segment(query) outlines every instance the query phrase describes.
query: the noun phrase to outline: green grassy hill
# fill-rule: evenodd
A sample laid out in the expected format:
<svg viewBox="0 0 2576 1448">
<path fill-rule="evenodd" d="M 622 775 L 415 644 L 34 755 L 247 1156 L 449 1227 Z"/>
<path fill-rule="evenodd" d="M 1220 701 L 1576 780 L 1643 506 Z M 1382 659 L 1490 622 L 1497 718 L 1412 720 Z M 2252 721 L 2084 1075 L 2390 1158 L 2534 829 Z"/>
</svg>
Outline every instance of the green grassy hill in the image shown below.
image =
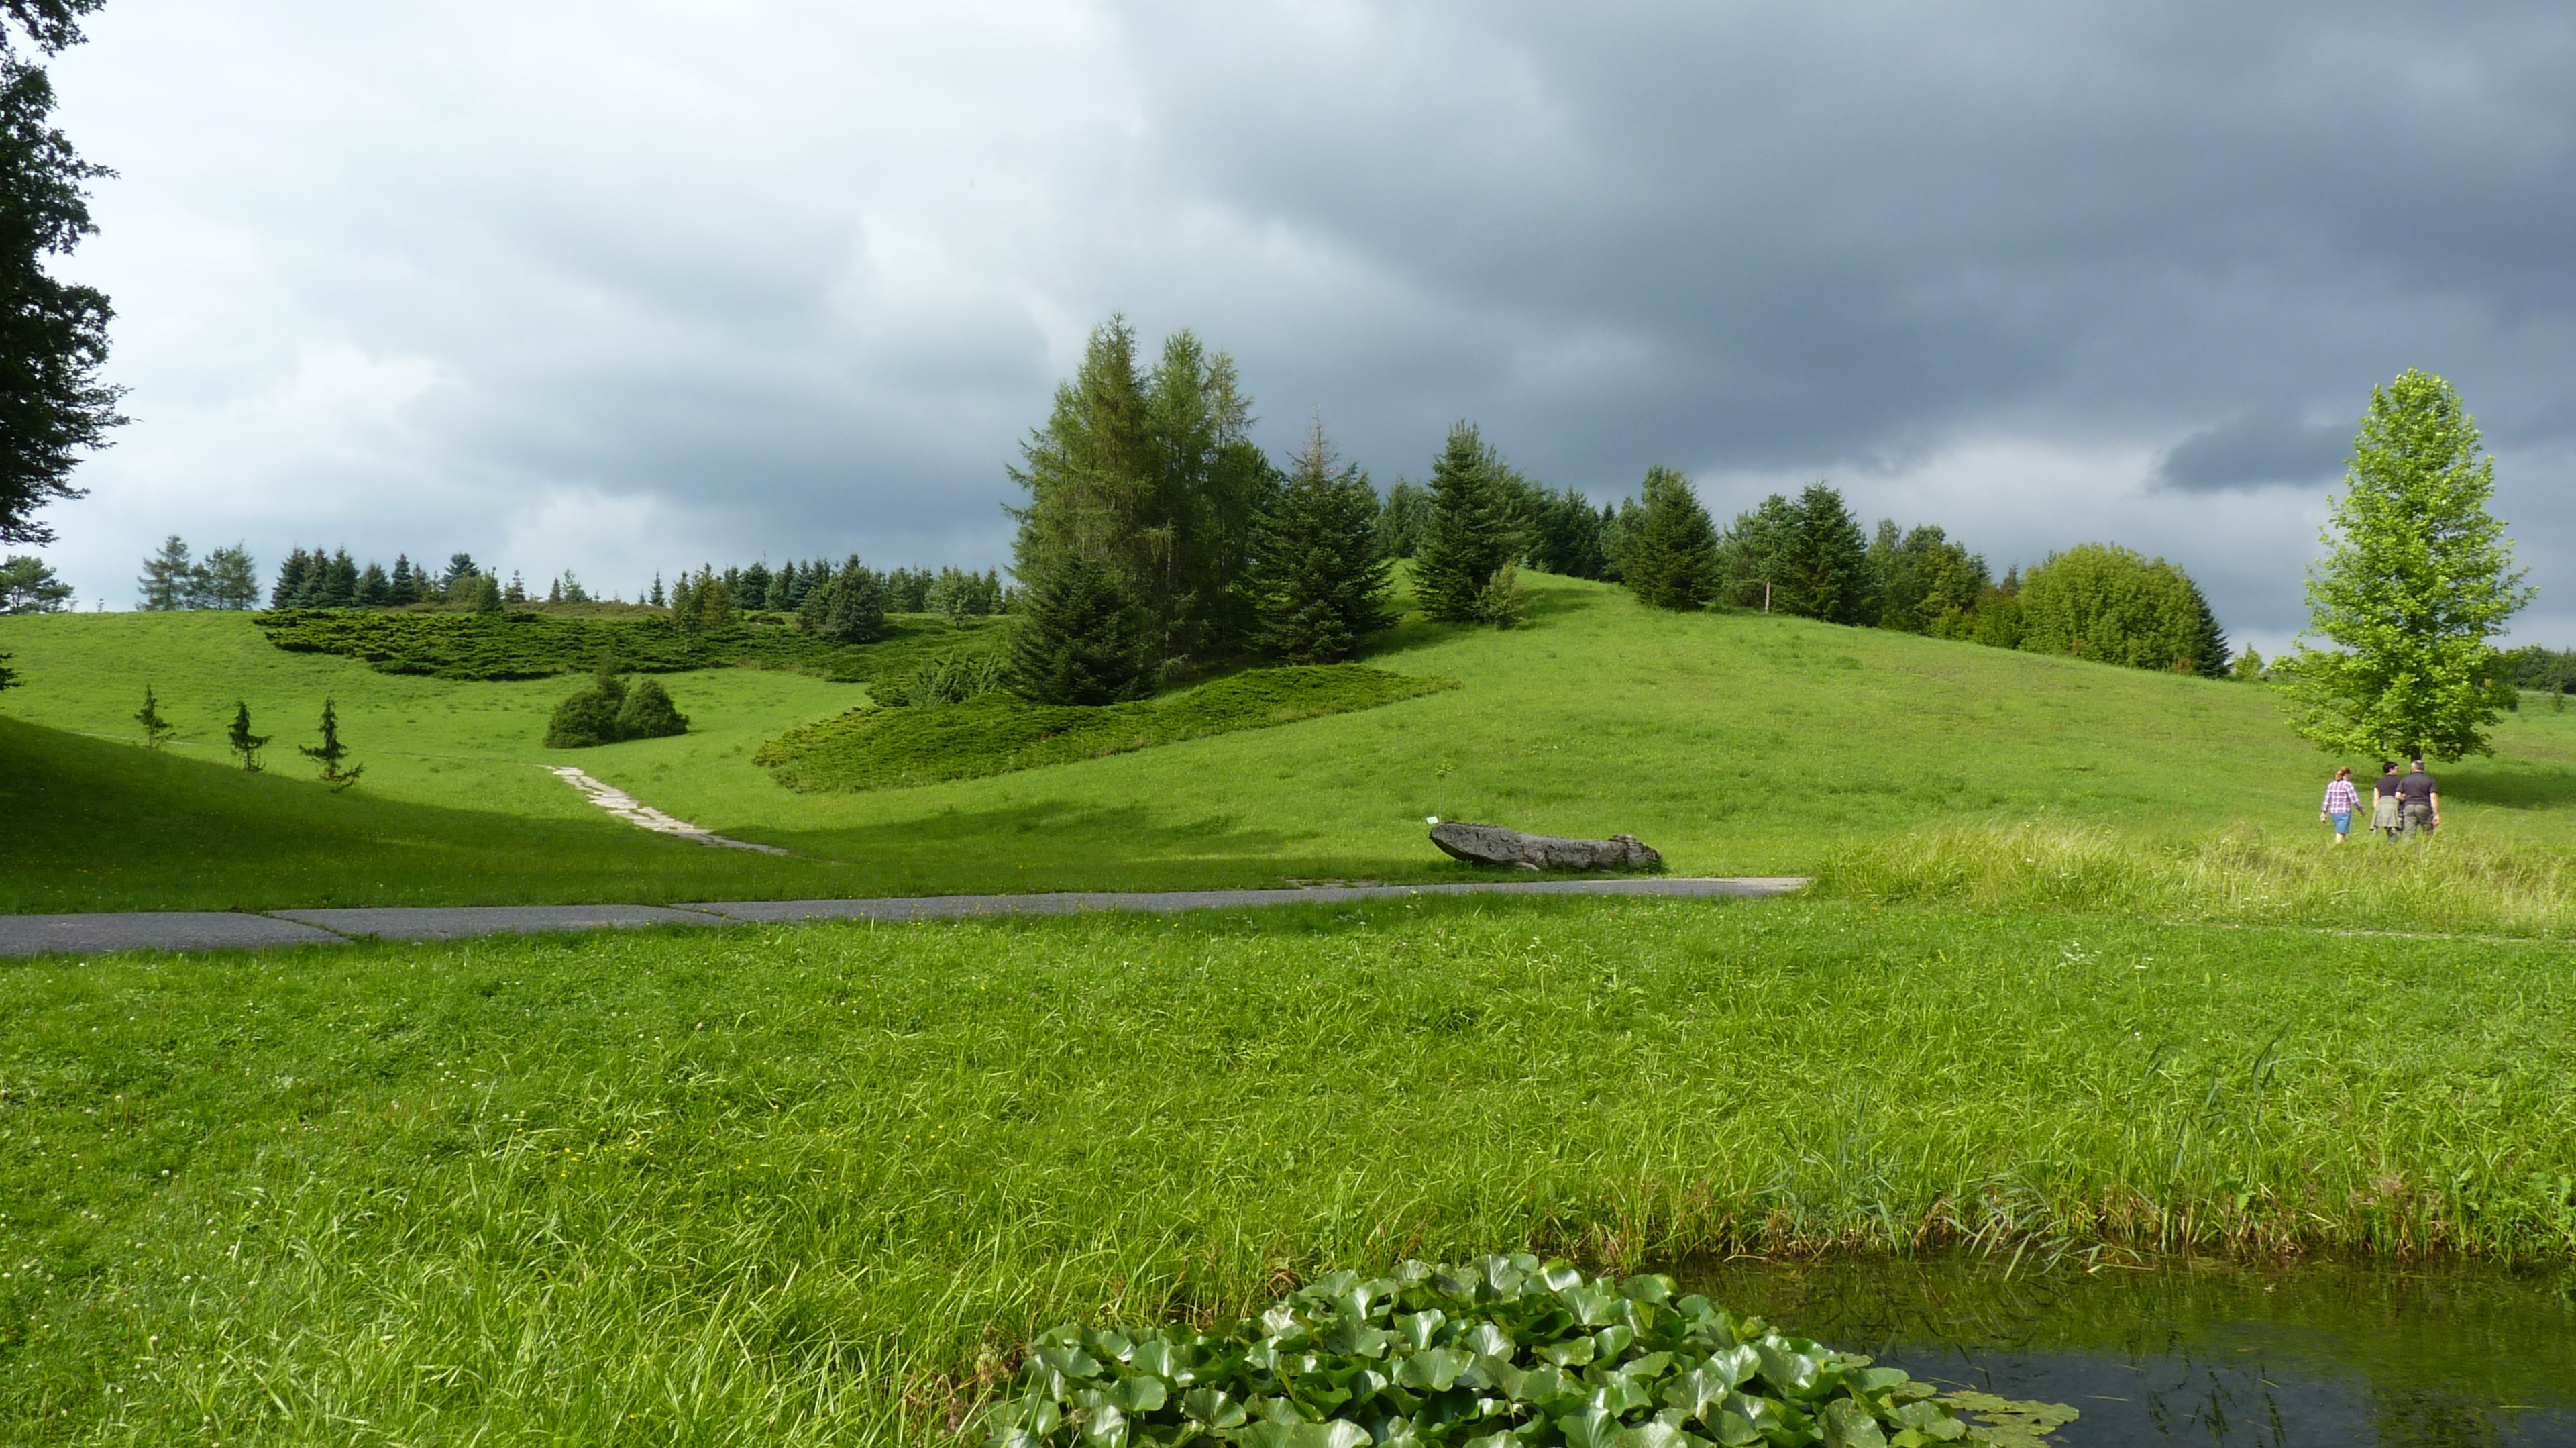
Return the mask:
<svg viewBox="0 0 2576 1448">
<path fill-rule="evenodd" d="M 1639 834 L 1683 873 L 1805 872 L 1840 847 L 1924 827 L 2035 821 L 2104 826 L 2142 840 L 2188 840 L 2222 828 L 2322 845 L 2314 810 L 2332 762 L 2289 737 L 2266 690 L 1756 614 L 1657 614 L 1603 585 L 1537 577 L 1531 626 L 1509 633 L 1410 622 L 1366 660 L 1378 669 L 1459 679 L 1463 687 L 1370 710 L 1001 776 L 861 794 L 792 794 L 751 761 L 764 742 L 861 700 L 858 686 L 741 667 L 664 675 L 693 732 L 567 754 L 539 747 L 547 712 L 572 681 L 474 682 L 381 674 L 354 660 L 274 649 L 244 614 L 60 615 L 0 619 L 0 651 L 13 651 L 27 685 L 0 695 L 0 715 L 101 740 L 135 741 L 131 716 L 148 681 L 182 731 L 163 763 L 198 761 L 213 779 L 236 696 L 277 739 L 264 794 L 222 797 L 245 811 L 316 788 L 292 752 L 331 695 L 367 778 L 332 808 L 397 837 L 403 806 L 457 811 L 463 835 L 506 842 L 521 825 L 585 826 L 566 839 L 617 838 L 542 765 L 571 762 L 684 819 L 797 852 L 794 862 L 708 861 L 702 848 L 657 839 L 620 842 L 649 861 L 561 871 L 559 898 L 673 899 L 705 894 L 1236 885 L 1315 877 L 1407 880 L 1456 876 L 1423 838 L 1429 814 L 1577 835 Z M 2576 839 L 2576 718 L 2534 710 L 2507 720 L 2496 756 L 2444 770 L 2451 837 L 2554 850 Z M 202 902 L 201 871 L 178 840 L 154 852 L 164 867 L 100 874 L 98 859 L 134 848 L 63 817 L 27 816 L 0 847 L 0 909 Z M 406 867 L 355 842 L 256 877 L 231 903 L 490 898 L 522 846 L 498 844 L 492 870 Z M 0 786 L 53 770 L 59 798 L 110 793 L 140 752 L 44 750 L 18 729 L 0 738 Z M 144 774 L 186 794 L 197 773 Z M 296 829 L 291 811 L 242 839 Z"/>
</svg>

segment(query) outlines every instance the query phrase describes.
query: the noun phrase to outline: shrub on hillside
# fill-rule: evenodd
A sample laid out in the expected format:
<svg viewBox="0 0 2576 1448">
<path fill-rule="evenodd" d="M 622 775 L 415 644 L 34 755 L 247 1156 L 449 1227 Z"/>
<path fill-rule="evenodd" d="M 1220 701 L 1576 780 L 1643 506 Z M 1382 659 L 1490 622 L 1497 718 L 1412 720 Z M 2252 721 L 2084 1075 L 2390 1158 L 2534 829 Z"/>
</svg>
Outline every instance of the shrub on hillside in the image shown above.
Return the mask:
<svg viewBox="0 0 2576 1448">
<path fill-rule="evenodd" d="M 1001 659 L 950 652 L 928 660 L 908 674 L 879 679 L 870 683 L 870 700 L 889 707 L 921 706 L 930 707 L 959 703 L 1001 689 L 1005 683 Z"/>
<path fill-rule="evenodd" d="M 2116 545 L 2085 544 L 2051 555 L 2024 578 L 2019 597 L 2023 628 L 2020 646 L 2029 651 L 2068 654 L 2126 666 L 2224 677 L 2229 651 L 2226 639 L 2199 588 L 2179 567 Z"/>
<path fill-rule="evenodd" d="M 665 689 L 657 680 L 646 678 L 631 684 L 617 673 L 613 653 L 603 655 L 591 685 L 561 701 L 551 715 L 544 745 L 549 748 L 583 748 L 632 739 L 674 736 L 687 732 L 687 719 L 678 713 Z"/>
</svg>

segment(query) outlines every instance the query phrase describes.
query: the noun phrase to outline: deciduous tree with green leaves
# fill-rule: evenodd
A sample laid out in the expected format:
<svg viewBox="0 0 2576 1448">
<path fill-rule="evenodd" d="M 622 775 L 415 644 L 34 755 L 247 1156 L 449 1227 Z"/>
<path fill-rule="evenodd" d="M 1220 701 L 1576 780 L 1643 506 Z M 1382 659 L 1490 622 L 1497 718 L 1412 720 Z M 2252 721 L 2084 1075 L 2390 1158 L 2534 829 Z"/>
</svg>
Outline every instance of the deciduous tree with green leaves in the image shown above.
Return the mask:
<svg viewBox="0 0 2576 1448">
<path fill-rule="evenodd" d="M 2455 389 L 2439 376 L 2412 369 L 2373 393 L 2323 540 L 2330 551 L 2308 574 L 2309 629 L 2326 647 L 2301 639 L 2294 654 L 2274 668 L 2290 677 L 2291 728 L 2329 752 L 2356 754 L 2420 753 L 2442 761 L 2490 751 L 2489 732 L 2513 695 L 2493 640 L 2530 597 L 2500 522 L 2486 511 L 2493 494 L 2493 465 Z"/>
</svg>

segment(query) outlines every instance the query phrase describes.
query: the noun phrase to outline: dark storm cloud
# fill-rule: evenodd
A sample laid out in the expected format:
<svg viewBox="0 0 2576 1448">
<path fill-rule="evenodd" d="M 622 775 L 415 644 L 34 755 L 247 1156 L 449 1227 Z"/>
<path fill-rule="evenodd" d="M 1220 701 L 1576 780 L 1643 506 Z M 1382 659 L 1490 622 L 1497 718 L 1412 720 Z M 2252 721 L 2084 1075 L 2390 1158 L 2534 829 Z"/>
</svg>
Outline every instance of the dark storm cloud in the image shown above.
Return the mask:
<svg viewBox="0 0 2576 1448">
<path fill-rule="evenodd" d="M 2187 492 L 2210 492 L 2269 487 L 2318 487 L 2330 485 L 2339 475 L 2349 451 L 2351 428 L 2310 423 L 2293 414 L 2254 412 L 2191 435 L 2165 455 L 2157 475 L 2163 486 Z"/>
<path fill-rule="evenodd" d="M 2202 573 L 2234 628 L 2285 633 L 2342 445 L 2373 384 L 2418 365 L 2458 382 L 2500 456 L 2501 499 L 2535 561 L 2576 557 L 2576 428 L 2576 11 L 2540 4 L 2041 5 L 1011 4 L 902 8 L 749 0 L 716 29 L 682 3 L 454 4 L 393 12 L 267 0 L 250 25 L 167 0 L 118 0 L 65 83 L 84 144 L 127 174 L 104 193 L 95 275 L 120 297 L 137 442 L 92 469 L 121 561 L 225 477 L 208 536 L 239 515 L 400 514 L 406 541 L 444 528 L 643 577 L 676 534 L 688 550 L 1000 560 L 1007 464 L 1091 325 L 1122 309 L 1150 339 L 1184 325 L 1236 354 L 1280 444 L 1318 407 L 1344 449 L 1383 478 L 1420 470 L 1450 420 L 1471 416 L 1529 470 L 1611 495 L 1658 461 L 1692 468 L 1722 512 L 1764 488 L 1828 473 L 1880 510 L 1956 523 L 1997 558 L 2028 558 L 2109 527 Z"/>
</svg>

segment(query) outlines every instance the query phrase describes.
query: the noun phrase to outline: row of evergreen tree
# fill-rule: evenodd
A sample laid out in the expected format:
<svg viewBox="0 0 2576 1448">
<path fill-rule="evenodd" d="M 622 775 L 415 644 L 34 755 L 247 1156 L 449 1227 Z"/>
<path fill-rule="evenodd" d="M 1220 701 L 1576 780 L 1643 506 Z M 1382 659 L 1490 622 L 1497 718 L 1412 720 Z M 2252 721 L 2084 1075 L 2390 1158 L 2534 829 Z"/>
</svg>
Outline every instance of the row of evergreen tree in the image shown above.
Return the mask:
<svg viewBox="0 0 2576 1448">
<path fill-rule="evenodd" d="M 898 568 L 885 572 L 868 571 L 882 595 L 882 610 L 887 613 L 940 614 L 955 619 L 1002 613 L 1006 607 L 1006 591 L 997 570 L 980 573 L 944 566 L 934 571 L 928 568 Z M 680 577 L 701 587 L 708 576 L 721 585 L 728 609 L 799 614 L 817 589 L 829 586 L 859 562 L 854 556 L 840 565 L 821 558 L 802 564 L 790 560 L 773 570 L 764 561 L 722 570 L 702 569 L 695 579 L 684 571 Z M 658 574 L 645 600 L 655 606 L 668 606 L 669 593 Z"/>
<path fill-rule="evenodd" d="M 193 558 L 190 546 L 178 535 L 171 535 L 156 553 L 144 559 L 137 584 L 140 607 L 147 611 L 210 609 L 247 609 L 256 606 L 259 593 L 256 564 L 242 544 L 216 548 L 200 559 Z"/>
<path fill-rule="evenodd" d="M 1868 536 L 1837 490 L 1819 482 L 1794 497 L 1774 493 L 1719 532 L 1682 474 L 1651 468 L 1637 499 L 1622 501 L 1605 533 L 1616 573 L 1644 603 L 1683 610 L 1712 605 L 1755 607 L 1854 626 L 1874 626 L 2005 647 L 2090 657 L 2125 665 L 2222 677 L 2231 673 L 2228 640 L 2200 587 L 2177 565 L 2111 544 L 2085 544 L 2052 554 L 2024 576 L 2016 569 L 1995 581 L 1985 560 L 1929 524 L 1902 530 L 1886 519 Z"/>
</svg>

